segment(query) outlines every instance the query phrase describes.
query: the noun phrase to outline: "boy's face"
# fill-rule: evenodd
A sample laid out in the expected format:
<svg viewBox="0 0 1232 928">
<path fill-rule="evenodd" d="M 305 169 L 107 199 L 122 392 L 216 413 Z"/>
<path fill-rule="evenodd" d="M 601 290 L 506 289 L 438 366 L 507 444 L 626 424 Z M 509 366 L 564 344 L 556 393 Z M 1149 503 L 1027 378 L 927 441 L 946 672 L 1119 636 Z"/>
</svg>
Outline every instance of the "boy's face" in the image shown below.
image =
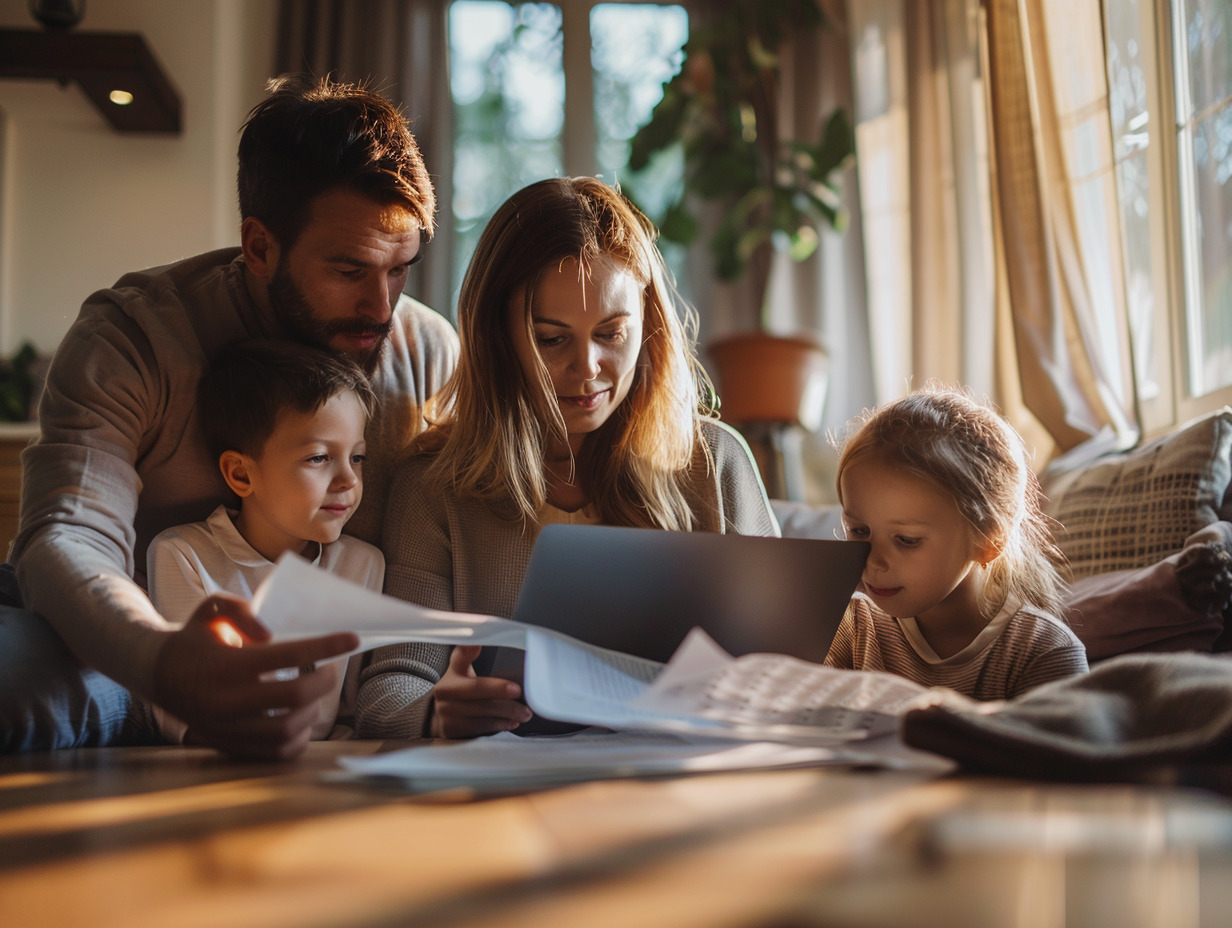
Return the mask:
<svg viewBox="0 0 1232 928">
<path fill-rule="evenodd" d="M 366 451 L 364 439 L 365 417 L 362 404 L 350 390 L 335 395 L 314 414 L 285 410 L 258 458 L 241 457 L 248 477 L 237 527 L 248 542 L 270 561 L 288 550 L 304 554 L 314 542 L 325 544 L 335 541 L 362 498 L 362 464 Z"/>
</svg>

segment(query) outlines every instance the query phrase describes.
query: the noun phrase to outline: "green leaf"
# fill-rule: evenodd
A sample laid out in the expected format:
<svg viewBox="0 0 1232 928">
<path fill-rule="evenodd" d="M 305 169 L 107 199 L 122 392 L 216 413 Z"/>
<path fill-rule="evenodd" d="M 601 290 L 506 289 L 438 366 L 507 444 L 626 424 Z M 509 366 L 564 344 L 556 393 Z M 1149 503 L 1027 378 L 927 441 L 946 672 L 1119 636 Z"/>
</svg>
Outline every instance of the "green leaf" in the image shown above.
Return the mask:
<svg viewBox="0 0 1232 928">
<path fill-rule="evenodd" d="M 685 245 L 691 244 L 697 237 L 700 227 L 698 220 L 685 206 L 683 200 L 669 206 L 659 227 L 660 234 L 662 238 Z"/>
<path fill-rule="evenodd" d="M 814 227 L 805 225 L 799 228 L 796 233 L 790 237 L 790 244 L 788 250 L 790 257 L 797 262 L 803 261 L 810 257 L 816 250 L 819 244 L 819 237 Z"/>
<path fill-rule="evenodd" d="M 640 170 L 645 167 L 653 154 L 657 151 L 671 146 L 679 137 L 686 101 L 683 93 L 672 89 L 670 82 L 664 85 L 664 95 L 653 111 L 650 121 L 639 129 L 631 139 L 629 165 L 632 170 Z"/>
<path fill-rule="evenodd" d="M 693 190 L 700 196 L 707 199 L 713 199 L 738 195 L 757 182 L 756 165 L 751 163 L 747 151 L 738 149 L 718 153 L 696 165 L 691 176 Z"/>
<path fill-rule="evenodd" d="M 720 279 L 729 281 L 736 280 L 742 275 L 748 258 L 740 256 L 737 247 L 738 231 L 729 214 L 717 227 L 711 239 L 710 248 L 715 260 L 715 270 Z"/>
<path fill-rule="evenodd" d="M 771 231 L 764 226 L 758 225 L 746 229 L 739 233 L 735 245 L 736 253 L 745 261 L 750 259 L 758 247 L 771 240 Z"/>
<path fill-rule="evenodd" d="M 855 140 L 854 131 L 845 110 L 838 108 L 830 115 L 823 131 L 822 139 L 815 152 L 815 172 L 813 176 L 819 180 L 825 180 L 829 174 L 843 166 L 846 161 L 855 154 Z"/>
<path fill-rule="evenodd" d="M 837 218 L 839 211 L 838 207 L 827 202 L 818 197 L 813 192 L 805 191 L 805 195 L 812 209 L 817 215 L 822 220 L 832 227 L 835 227 Z"/>
</svg>

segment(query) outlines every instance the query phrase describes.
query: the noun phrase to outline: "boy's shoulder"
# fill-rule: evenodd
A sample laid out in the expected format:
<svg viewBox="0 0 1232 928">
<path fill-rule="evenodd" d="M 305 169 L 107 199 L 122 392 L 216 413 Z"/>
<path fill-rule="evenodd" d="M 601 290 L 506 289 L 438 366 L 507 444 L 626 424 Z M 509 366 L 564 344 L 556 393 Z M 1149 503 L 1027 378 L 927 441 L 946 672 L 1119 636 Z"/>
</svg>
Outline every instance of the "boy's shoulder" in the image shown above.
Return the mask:
<svg viewBox="0 0 1232 928">
<path fill-rule="evenodd" d="M 319 563 L 320 567 L 332 573 L 380 592 L 383 584 L 385 565 L 384 555 L 378 547 L 353 536 L 343 534 L 335 541 L 323 547 Z"/>
<path fill-rule="evenodd" d="M 218 539 L 214 523 L 220 510 L 225 513 L 225 507 L 220 506 L 207 520 L 179 524 L 171 526 L 158 533 L 151 542 L 150 549 L 167 546 L 186 547 L 196 550 L 204 545 L 218 546 Z"/>
</svg>

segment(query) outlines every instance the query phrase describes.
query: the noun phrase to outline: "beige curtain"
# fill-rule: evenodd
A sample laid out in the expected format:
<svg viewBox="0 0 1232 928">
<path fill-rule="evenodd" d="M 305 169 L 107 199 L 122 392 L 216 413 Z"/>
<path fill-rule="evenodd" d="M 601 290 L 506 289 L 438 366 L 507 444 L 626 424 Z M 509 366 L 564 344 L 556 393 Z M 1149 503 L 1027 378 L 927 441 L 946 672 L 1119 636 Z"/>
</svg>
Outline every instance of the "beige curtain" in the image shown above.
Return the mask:
<svg viewBox="0 0 1232 928">
<path fill-rule="evenodd" d="M 866 0 L 848 6 L 856 101 L 858 164 L 868 289 L 867 308 L 876 403 L 889 401 L 930 380 L 968 384 L 983 394 L 993 394 L 993 349 L 992 257 L 986 133 L 978 90 L 980 78 L 974 0 Z"/>
<path fill-rule="evenodd" d="M 1135 402 L 1129 352 L 1100 4 L 1055 0 L 983 0 L 995 221 L 998 387 L 1002 403 L 1025 430 L 1028 410 L 1062 453 L 1096 435 L 1112 447 L 1130 445 L 1137 437 Z"/>
<path fill-rule="evenodd" d="M 332 74 L 336 79 L 367 82 L 405 109 L 435 185 L 437 199 L 436 234 L 425 250 L 430 257 L 413 267 L 406 291 L 447 315 L 451 314 L 451 202 L 452 110 L 448 74 L 447 3 L 442 0 L 281 0 L 277 65 L 280 73 Z"/>
<path fill-rule="evenodd" d="M 998 403 L 1035 449 L 1038 464 L 1098 434 L 1107 446 L 1125 446 L 1136 434 L 1099 4 L 1057 0 L 863 0 L 848 7 L 855 90 L 859 176 L 868 290 L 867 311 L 876 402 L 886 402 L 931 379 L 967 384 Z"/>
</svg>

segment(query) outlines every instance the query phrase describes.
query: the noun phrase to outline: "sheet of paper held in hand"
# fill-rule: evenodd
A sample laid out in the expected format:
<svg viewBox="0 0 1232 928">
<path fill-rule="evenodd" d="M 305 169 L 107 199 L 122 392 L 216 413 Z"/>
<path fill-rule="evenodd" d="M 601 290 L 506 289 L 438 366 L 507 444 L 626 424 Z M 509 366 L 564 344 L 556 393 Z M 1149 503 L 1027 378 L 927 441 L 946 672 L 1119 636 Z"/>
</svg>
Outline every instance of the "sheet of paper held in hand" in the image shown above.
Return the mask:
<svg viewBox="0 0 1232 928">
<path fill-rule="evenodd" d="M 347 768 L 378 775 L 426 776 L 440 774 L 441 752 L 449 750 L 455 784 L 458 763 L 472 772 L 491 768 L 490 750 L 499 750 L 503 782 L 519 771 L 542 780 L 553 769 L 565 779 L 577 779 L 597 766 L 612 773 L 619 755 L 638 761 L 624 771 L 628 774 L 827 763 L 861 763 L 896 766 L 915 765 L 921 757 L 890 737 L 905 706 L 926 692 L 922 687 L 894 675 L 835 670 L 781 655 L 755 654 L 733 659 L 698 628 L 689 635 L 666 665 L 592 646 L 556 632 L 497 617 L 427 609 L 364 589 L 289 555 L 283 557 L 254 597 L 254 611 L 278 641 L 344 631 L 357 632 L 361 651 L 403 641 L 510 646 L 526 650 L 524 693 L 527 703 L 541 716 L 626 732 L 617 742 L 574 737 L 534 738 L 539 747 L 524 758 L 529 767 L 519 767 L 518 750 L 503 738 L 347 760 Z M 740 751 L 732 741 L 776 743 Z M 404 763 L 431 768 L 415 772 L 402 767 Z"/>
</svg>

